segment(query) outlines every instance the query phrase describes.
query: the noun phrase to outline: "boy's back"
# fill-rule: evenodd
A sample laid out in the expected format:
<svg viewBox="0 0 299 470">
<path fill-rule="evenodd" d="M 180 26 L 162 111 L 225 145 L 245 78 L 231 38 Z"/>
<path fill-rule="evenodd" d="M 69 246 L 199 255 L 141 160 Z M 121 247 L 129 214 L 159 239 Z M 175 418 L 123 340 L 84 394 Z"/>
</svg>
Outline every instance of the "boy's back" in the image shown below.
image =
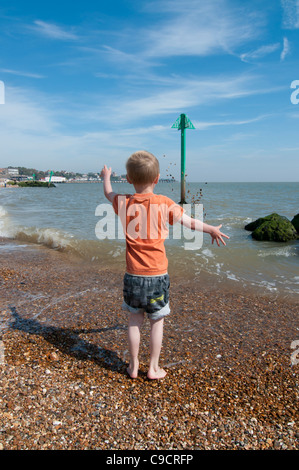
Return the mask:
<svg viewBox="0 0 299 470">
<path fill-rule="evenodd" d="M 167 222 L 171 225 L 175 223 L 182 217 L 183 209 L 177 204 L 169 198 L 163 195 L 158 195 L 151 192 L 146 194 L 136 193 L 133 195 L 123 195 L 119 194 L 115 195 L 113 202 L 113 207 L 115 212 L 120 218 L 126 237 L 126 269 L 128 274 L 143 276 L 155 276 L 167 273 L 168 264 L 164 244 L 164 242 L 168 234 Z"/>
</svg>

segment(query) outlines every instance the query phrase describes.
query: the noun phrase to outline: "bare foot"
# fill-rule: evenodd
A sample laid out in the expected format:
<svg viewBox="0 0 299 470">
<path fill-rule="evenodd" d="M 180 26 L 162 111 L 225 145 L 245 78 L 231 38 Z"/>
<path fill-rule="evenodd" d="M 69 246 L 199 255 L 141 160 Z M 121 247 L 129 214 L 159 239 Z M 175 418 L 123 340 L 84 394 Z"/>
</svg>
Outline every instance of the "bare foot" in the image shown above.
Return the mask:
<svg viewBox="0 0 299 470">
<path fill-rule="evenodd" d="M 149 370 L 147 374 L 147 377 L 152 380 L 156 379 L 160 379 L 164 378 L 167 374 L 167 372 L 163 369 L 159 368 L 156 370 Z"/>
<path fill-rule="evenodd" d="M 127 372 L 132 379 L 137 378 L 138 376 L 138 368 L 139 364 L 136 364 L 134 367 L 130 365 L 128 366 L 127 371 Z"/>
</svg>

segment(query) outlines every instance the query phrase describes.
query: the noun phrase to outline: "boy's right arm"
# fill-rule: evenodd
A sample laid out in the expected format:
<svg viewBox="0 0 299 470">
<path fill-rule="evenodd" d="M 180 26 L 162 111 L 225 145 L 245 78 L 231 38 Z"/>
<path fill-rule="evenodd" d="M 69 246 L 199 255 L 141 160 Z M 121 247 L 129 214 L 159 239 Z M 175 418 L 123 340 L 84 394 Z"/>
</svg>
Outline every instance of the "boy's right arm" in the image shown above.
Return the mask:
<svg viewBox="0 0 299 470">
<path fill-rule="evenodd" d="M 112 203 L 116 194 L 117 193 L 113 192 L 110 179 L 111 175 L 111 168 L 110 166 L 109 170 L 105 164 L 104 167 L 101 173 L 101 177 L 103 178 L 103 184 L 104 194 L 107 199 Z"/>
<path fill-rule="evenodd" d="M 180 221 L 182 225 L 193 230 L 202 231 L 202 232 L 210 234 L 212 238 L 212 243 L 213 245 L 215 239 L 218 246 L 220 246 L 219 240 L 223 245 L 227 245 L 226 244 L 223 239 L 223 237 L 229 239 L 229 236 L 225 235 L 224 233 L 220 232 L 220 229 L 222 225 L 216 226 L 209 225 L 197 219 L 194 219 L 187 215 L 188 214 L 183 214 L 183 215 Z"/>
</svg>

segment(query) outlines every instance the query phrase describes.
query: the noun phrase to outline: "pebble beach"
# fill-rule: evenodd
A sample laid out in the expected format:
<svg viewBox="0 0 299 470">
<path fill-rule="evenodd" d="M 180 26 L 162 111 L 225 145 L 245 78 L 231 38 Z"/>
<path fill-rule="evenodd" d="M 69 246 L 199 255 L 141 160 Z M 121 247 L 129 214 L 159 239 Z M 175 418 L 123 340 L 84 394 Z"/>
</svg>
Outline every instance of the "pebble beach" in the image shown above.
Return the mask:
<svg viewBox="0 0 299 470">
<path fill-rule="evenodd" d="M 144 323 L 140 355 L 140 372 L 137 379 L 131 379 L 126 373 L 128 360 L 127 339 L 127 313 L 121 310 L 123 272 L 106 268 L 99 268 L 55 250 L 33 244 L 25 247 L 11 240 L 0 239 L 0 252 L 0 450 L 182 450 L 298 450 L 298 357 L 292 343 L 299 339 L 298 304 L 294 298 L 280 298 L 271 294 L 264 295 L 212 285 L 177 278 L 173 266 L 169 273 L 171 280 L 171 314 L 165 321 L 161 366 L 168 371 L 165 379 L 152 381 L 146 378 L 149 346 L 149 322 Z"/>
</svg>

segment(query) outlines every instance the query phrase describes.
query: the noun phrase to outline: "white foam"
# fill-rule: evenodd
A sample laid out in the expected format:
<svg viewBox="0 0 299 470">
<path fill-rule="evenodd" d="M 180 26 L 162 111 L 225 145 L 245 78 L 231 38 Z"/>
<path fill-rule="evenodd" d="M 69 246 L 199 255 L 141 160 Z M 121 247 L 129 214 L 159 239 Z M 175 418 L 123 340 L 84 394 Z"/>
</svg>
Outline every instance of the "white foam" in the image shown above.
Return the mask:
<svg viewBox="0 0 299 470">
<path fill-rule="evenodd" d="M 296 253 L 292 246 L 288 246 L 284 247 L 280 247 L 272 248 L 266 251 L 259 251 L 258 256 L 264 258 L 264 257 L 273 256 L 283 256 L 285 257 L 296 256 Z"/>
<path fill-rule="evenodd" d="M 275 283 L 272 283 L 268 281 L 260 281 L 260 283 L 259 284 L 264 286 L 267 290 L 272 291 L 277 291 L 277 287 L 275 287 Z"/>
<path fill-rule="evenodd" d="M 215 256 L 211 250 L 207 248 L 203 250 L 202 253 L 204 255 L 210 258 L 214 258 Z"/>
<path fill-rule="evenodd" d="M 225 273 L 228 279 L 233 280 L 238 282 L 241 280 L 237 279 L 236 275 L 235 277 L 235 274 L 234 274 L 229 271 L 228 271 Z"/>
</svg>

